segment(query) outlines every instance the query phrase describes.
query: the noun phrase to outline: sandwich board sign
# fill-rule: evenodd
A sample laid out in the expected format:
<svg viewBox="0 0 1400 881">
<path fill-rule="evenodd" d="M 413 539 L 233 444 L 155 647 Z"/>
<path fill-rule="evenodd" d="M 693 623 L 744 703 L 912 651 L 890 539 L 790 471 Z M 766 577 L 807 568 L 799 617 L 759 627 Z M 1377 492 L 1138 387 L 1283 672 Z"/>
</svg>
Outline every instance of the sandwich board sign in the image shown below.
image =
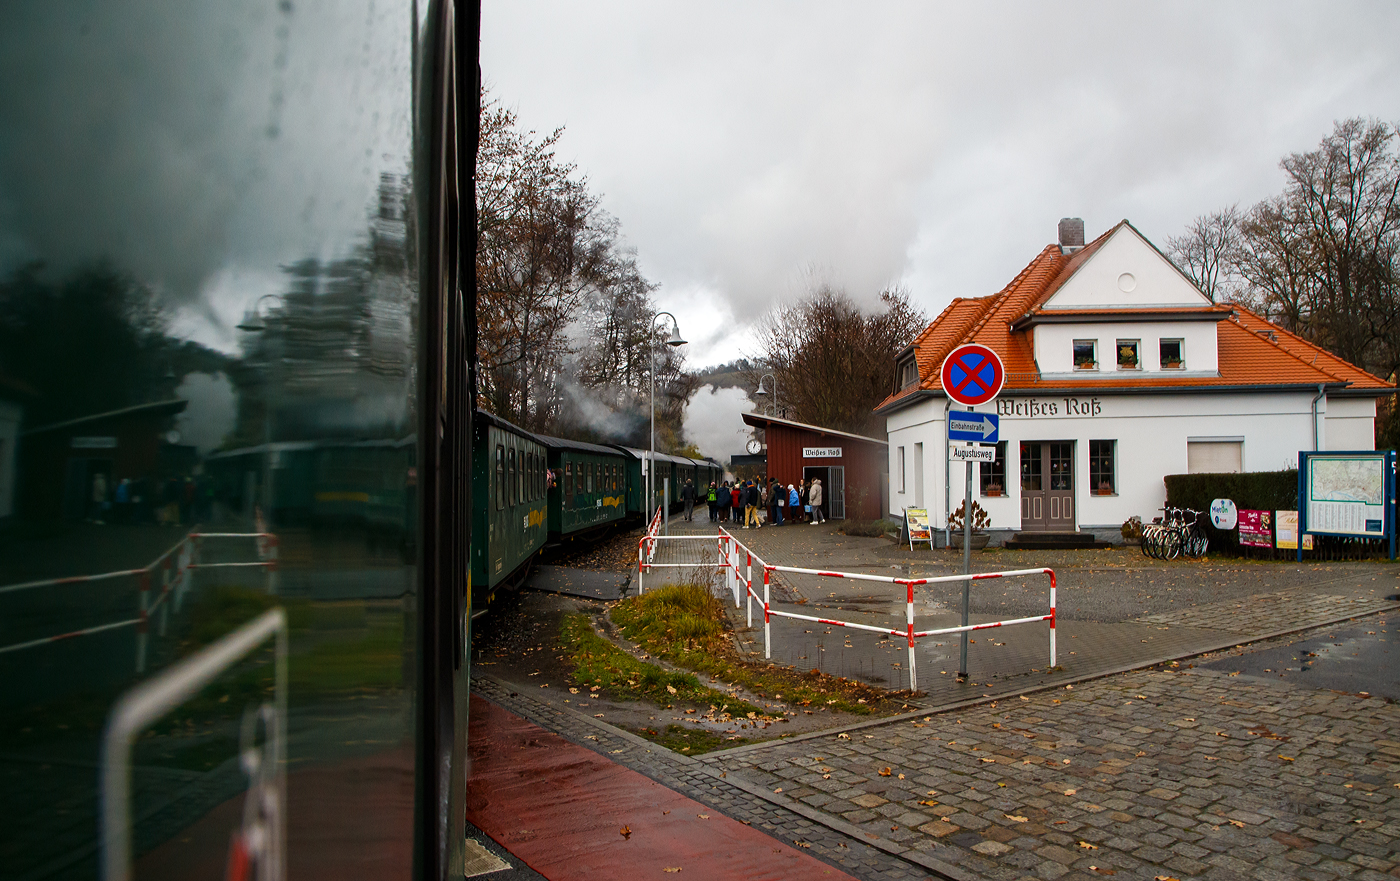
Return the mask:
<svg viewBox="0 0 1400 881">
<path fill-rule="evenodd" d="M 904 512 L 909 540 L 909 546 L 912 551 L 915 541 L 927 541 L 933 549 L 933 537 L 929 521 L 927 509 L 919 508 L 905 508 Z"/>
</svg>

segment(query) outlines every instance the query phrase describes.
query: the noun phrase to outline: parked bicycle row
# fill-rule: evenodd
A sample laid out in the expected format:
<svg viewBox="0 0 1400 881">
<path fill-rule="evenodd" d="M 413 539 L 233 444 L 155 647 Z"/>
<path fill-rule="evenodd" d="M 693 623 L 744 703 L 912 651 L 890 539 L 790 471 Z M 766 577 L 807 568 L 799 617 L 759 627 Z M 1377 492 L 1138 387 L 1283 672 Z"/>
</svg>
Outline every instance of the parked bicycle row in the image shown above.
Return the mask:
<svg viewBox="0 0 1400 881">
<path fill-rule="evenodd" d="M 1208 548 L 1208 537 L 1198 522 L 1203 513 L 1189 508 L 1175 508 L 1169 506 L 1163 509 L 1165 515 L 1144 526 L 1141 545 L 1144 555 L 1164 560 L 1174 559 L 1183 555 L 1192 558 L 1204 557 Z"/>
</svg>

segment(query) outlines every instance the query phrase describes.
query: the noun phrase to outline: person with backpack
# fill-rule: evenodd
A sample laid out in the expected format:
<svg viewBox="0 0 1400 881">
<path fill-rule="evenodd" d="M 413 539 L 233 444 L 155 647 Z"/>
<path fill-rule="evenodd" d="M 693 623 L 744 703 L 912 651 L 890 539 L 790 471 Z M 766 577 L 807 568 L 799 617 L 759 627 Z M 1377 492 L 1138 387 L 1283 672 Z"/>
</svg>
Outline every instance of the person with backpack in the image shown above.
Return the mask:
<svg viewBox="0 0 1400 881">
<path fill-rule="evenodd" d="M 717 490 L 716 485 L 712 480 L 708 487 L 706 495 L 710 522 L 716 522 L 717 518 Z"/>
</svg>

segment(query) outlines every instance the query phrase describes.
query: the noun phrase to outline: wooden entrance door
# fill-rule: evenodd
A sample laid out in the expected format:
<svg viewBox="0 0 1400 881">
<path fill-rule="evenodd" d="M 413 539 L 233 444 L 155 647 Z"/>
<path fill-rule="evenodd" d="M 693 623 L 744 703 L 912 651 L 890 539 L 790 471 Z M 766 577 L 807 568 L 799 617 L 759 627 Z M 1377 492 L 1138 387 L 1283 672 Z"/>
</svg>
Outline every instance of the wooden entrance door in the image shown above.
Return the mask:
<svg viewBox="0 0 1400 881">
<path fill-rule="evenodd" d="M 1075 531 L 1074 502 L 1074 445 L 1072 441 L 1020 442 L 1021 501 L 1021 529 L 1029 531 Z"/>
</svg>

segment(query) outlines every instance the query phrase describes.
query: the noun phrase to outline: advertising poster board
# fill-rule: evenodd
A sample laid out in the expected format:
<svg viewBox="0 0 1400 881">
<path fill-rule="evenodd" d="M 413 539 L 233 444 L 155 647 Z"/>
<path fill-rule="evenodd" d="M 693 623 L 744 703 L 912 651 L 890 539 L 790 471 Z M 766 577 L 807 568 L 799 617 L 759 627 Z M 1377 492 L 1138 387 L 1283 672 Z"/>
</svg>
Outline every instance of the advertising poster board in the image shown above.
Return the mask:
<svg viewBox="0 0 1400 881">
<path fill-rule="evenodd" d="M 916 541 L 927 541 L 932 549 L 933 545 L 933 537 L 929 522 L 927 509 L 917 508 L 904 508 L 908 537 L 911 551 Z"/>
<path fill-rule="evenodd" d="M 1272 525 L 1272 513 L 1268 511 L 1241 509 L 1238 512 L 1238 527 L 1239 545 L 1246 546 L 1272 548 L 1273 544 Z"/>
<path fill-rule="evenodd" d="M 1275 512 L 1276 547 L 1280 549 L 1298 549 L 1298 511 L 1279 510 Z"/>
</svg>

